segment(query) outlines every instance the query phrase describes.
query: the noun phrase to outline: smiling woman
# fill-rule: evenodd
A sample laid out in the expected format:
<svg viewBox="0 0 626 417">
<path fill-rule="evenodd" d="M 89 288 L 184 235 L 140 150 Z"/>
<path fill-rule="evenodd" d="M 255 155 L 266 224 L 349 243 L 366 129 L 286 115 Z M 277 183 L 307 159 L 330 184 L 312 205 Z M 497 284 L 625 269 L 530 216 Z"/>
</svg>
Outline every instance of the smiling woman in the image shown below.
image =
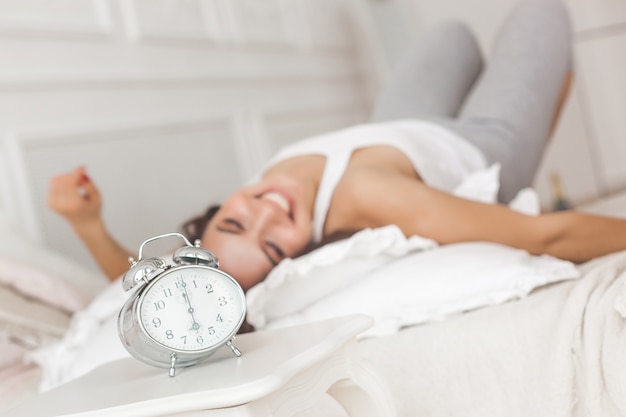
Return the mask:
<svg viewBox="0 0 626 417">
<path fill-rule="evenodd" d="M 502 28 L 489 63 L 485 67 L 474 37 L 464 25 L 456 22 L 443 23 L 425 36 L 382 95 L 371 122 L 299 141 L 280 151 L 250 184 L 235 192 L 220 206 L 213 207 L 201 218 L 186 222 L 186 230 L 219 257 L 220 268 L 237 279 L 246 291 L 259 282 L 283 259 L 296 257 L 312 245 L 363 229 L 395 224 L 407 236 L 419 235 L 443 244 L 474 241 L 488 241 L 522 249 L 534 254 L 547 254 L 578 262 L 626 248 L 626 221 L 571 212 L 526 215 L 494 202 L 496 192 L 500 203 L 510 203 L 519 191 L 532 184 L 534 174 L 569 84 L 571 56 L 571 35 L 568 15 L 558 0 L 521 0 Z M 81 168 L 52 181 L 49 205 L 68 219 L 111 280 L 126 270 L 129 253 L 108 234 L 100 215 L 100 197 L 97 189 Z M 462 196 L 464 191 L 479 179 L 491 178 L 479 194 L 487 196 L 479 202 Z M 501 169 L 500 179 L 488 177 Z"/>
<path fill-rule="evenodd" d="M 231 195 L 222 205 L 203 232 L 201 239 L 204 244 L 217 254 L 224 255 L 220 260 L 220 267 L 237 277 L 243 288 L 247 289 L 256 283 L 284 258 L 297 256 L 311 241 L 312 227 L 312 212 L 315 201 L 316 189 L 323 171 L 324 159 L 318 156 L 305 156 L 289 159 L 274 165 L 265 172 L 259 182 L 239 190 Z M 241 254 L 242 256 L 230 256 L 228 254 Z"/>
</svg>

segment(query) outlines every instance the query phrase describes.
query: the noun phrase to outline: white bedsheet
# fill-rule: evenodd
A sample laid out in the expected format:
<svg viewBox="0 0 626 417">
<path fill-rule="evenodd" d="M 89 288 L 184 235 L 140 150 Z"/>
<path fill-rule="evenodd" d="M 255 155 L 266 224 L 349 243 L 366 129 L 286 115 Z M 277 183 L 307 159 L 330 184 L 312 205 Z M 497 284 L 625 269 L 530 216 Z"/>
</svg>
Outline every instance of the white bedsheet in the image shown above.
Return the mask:
<svg viewBox="0 0 626 417">
<path fill-rule="evenodd" d="M 393 393 L 400 417 L 428 416 L 433 417 L 520 417 L 539 416 L 562 417 L 626 417 L 626 252 L 594 260 L 581 266 L 582 279 L 557 283 L 537 290 L 527 298 L 458 315 L 445 321 L 406 328 L 396 335 L 362 340 L 360 344 L 366 357 L 384 378 Z"/>
</svg>

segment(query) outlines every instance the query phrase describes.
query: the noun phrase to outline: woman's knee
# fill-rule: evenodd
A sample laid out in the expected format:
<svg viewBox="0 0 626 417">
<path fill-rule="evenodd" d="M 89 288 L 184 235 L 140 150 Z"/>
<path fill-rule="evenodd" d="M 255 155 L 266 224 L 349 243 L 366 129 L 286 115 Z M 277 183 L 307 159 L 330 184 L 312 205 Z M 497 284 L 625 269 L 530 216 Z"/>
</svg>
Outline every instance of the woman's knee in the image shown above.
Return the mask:
<svg viewBox="0 0 626 417">
<path fill-rule="evenodd" d="M 483 59 L 481 49 L 474 33 L 465 22 L 458 20 L 446 20 L 440 22 L 430 30 L 429 35 L 432 46 L 441 48 L 460 59 L 473 61 L 474 65 L 478 65 L 482 66 Z"/>
</svg>

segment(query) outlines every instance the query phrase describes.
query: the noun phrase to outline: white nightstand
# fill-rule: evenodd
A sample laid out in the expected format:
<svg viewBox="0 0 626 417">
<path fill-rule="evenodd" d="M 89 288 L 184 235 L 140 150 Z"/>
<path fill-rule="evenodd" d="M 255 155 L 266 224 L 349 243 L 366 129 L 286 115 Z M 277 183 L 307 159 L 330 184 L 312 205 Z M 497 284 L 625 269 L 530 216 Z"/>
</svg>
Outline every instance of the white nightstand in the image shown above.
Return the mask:
<svg viewBox="0 0 626 417">
<path fill-rule="evenodd" d="M 236 359 L 226 347 L 217 353 L 208 361 L 191 368 L 180 368 L 174 378 L 168 377 L 167 370 L 150 367 L 130 358 L 109 363 L 76 380 L 33 398 L 30 402 L 7 411 L 2 417 L 73 416 L 151 416 L 264 416 L 292 416 L 309 408 L 328 395 L 335 399 L 350 416 L 367 417 L 382 417 L 396 415 L 390 397 L 382 383 L 360 358 L 355 336 L 371 326 L 371 319 L 365 316 L 348 316 L 295 327 L 246 334 L 237 338 L 236 344 L 244 355 Z"/>
</svg>

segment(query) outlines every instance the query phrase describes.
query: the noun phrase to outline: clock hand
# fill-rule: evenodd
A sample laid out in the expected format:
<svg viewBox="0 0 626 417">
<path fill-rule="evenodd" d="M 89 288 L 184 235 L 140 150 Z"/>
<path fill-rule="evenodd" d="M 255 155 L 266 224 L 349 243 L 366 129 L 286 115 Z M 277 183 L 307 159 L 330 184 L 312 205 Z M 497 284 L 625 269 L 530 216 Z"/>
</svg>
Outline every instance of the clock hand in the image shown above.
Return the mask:
<svg viewBox="0 0 626 417">
<path fill-rule="evenodd" d="M 192 318 L 193 322 L 192 329 L 194 330 L 198 330 L 200 326 L 199 325 L 196 320 L 194 315 L 194 311 L 195 311 L 191 304 L 186 286 L 187 286 L 185 281 L 181 278 L 181 284 L 183 288 L 184 292 L 183 297 L 184 297 L 186 301 L 188 306 L 188 310 L 187 310 L 190 314 Z"/>
</svg>

